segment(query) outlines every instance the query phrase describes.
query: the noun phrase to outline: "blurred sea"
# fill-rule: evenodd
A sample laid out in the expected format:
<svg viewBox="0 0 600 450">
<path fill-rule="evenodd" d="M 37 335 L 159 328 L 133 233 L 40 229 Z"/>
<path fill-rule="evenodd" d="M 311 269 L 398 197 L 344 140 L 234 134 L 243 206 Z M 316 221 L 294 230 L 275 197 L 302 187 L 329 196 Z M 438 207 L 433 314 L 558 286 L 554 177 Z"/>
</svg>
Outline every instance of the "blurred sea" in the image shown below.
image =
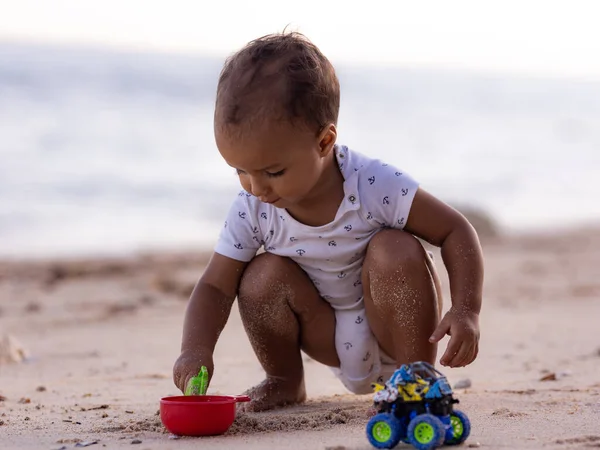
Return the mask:
<svg viewBox="0 0 600 450">
<path fill-rule="evenodd" d="M 212 111 L 216 81 L 223 60 L 198 56 L 140 53 L 121 53 L 109 50 L 48 47 L 0 43 L 0 256 L 41 256 L 122 253 L 142 250 L 211 247 L 239 184 L 233 170 L 221 161 L 212 136 Z M 600 219 L 600 83 L 561 79 L 531 79 L 426 69 L 336 65 L 343 89 L 338 141 L 364 153 L 385 159 L 415 176 L 427 190 L 447 201 L 481 207 L 509 230 L 561 227 Z"/>
</svg>

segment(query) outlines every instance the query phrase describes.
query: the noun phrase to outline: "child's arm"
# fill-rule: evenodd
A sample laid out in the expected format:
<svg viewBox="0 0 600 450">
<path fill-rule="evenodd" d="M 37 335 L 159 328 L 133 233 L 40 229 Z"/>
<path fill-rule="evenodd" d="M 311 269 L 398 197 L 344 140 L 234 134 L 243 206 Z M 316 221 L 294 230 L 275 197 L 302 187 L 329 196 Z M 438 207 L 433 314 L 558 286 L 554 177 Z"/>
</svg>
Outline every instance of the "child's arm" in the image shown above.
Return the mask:
<svg viewBox="0 0 600 450">
<path fill-rule="evenodd" d="M 447 349 L 440 361 L 443 366 L 458 367 L 469 365 L 476 357 L 478 352 L 479 330 L 479 314 L 481 308 L 484 270 L 482 252 L 478 237 L 473 227 L 461 213 L 419 188 L 411 206 L 405 230 L 435 246 L 441 247 L 442 258 L 447 269 L 449 278 L 452 304 L 451 308 L 441 321 L 431 337 L 431 342 L 438 342 L 448 333 L 451 337 Z"/>
<path fill-rule="evenodd" d="M 214 372 L 213 355 L 214 349 L 219 336 L 228 320 L 232 305 L 236 297 L 240 280 L 247 263 L 239 261 L 214 253 L 203 274 L 192 292 L 185 315 L 181 349 L 181 354 L 174 366 L 174 382 L 183 393 L 190 378 L 197 375 L 203 364 L 208 368 L 209 382 Z"/>
</svg>

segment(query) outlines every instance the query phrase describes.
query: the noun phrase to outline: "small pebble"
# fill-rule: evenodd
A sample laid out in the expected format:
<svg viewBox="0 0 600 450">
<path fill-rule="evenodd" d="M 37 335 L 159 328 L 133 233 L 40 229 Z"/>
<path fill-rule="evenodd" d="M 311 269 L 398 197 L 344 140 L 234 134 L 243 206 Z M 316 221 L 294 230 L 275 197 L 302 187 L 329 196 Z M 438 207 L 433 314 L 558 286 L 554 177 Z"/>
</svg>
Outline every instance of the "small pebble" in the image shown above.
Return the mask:
<svg viewBox="0 0 600 450">
<path fill-rule="evenodd" d="M 454 386 L 454 389 L 466 389 L 471 387 L 472 385 L 472 383 L 470 379 L 468 378 L 467 378 L 459 380 Z"/>
<path fill-rule="evenodd" d="M 38 386 L 36 389 L 37 392 L 45 392 L 47 390 L 45 386 Z"/>
<path fill-rule="evenodd" d="M 131 444 L 141 444 L 142 442 L 142 441 L 138 439 L 133 439 L 135 440 L 132 440 Z"/>
<path fill-rule="evenodd" d="M 125 412 L 129 414 L 133 414 L 135 412 L 131 410 L 126 410 Z"/>
<path fill-rule="evenodd" d="M 180 437 L 179 435 L 170 434 L 169 437 L 169 439 L 173 440 L 177 440 L 181 438 Z"/>
<path fill-rule="evenodd" d="M 482 445 L 478 442 L 473 442 L 475 443 L 471 443 L 467 446 L 470 448 L 478 448 Z"/>
<path fill-rule="evenodd" d="M 80 442 L 76 443 L 75 447 L 86 447 L 97 444 L 99 442 L 97 441 L 87 441 L 83 442 Z"/>
<path fill-rule="evenodd" d="M 557 380 L 557 378 L 556 373 L 552 372 L 546 375 L 542 376 L 539 380 L 540 381 L 553 381 Z"/>
</svg>

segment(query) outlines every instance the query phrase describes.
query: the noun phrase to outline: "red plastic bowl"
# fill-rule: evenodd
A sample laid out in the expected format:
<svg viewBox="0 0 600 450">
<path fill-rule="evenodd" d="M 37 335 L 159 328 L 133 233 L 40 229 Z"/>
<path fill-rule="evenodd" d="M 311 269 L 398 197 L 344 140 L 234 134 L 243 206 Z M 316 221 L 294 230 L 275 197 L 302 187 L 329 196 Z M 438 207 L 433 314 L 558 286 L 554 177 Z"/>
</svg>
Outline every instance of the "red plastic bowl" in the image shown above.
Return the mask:
<svg viewBox="0 0 600 450">
<path fill-rule="evenodd" d="M 218 435 L 227 431 L 235 419 L 236 403 L 251 401 L 248 396 L 191 395 L 193 396 L 177 396 L 165 397 L 160 400 L 160 412 L 161 420 L 168 431 L 175 435 L 190 436 L 203 436 Z"/>
</svg>

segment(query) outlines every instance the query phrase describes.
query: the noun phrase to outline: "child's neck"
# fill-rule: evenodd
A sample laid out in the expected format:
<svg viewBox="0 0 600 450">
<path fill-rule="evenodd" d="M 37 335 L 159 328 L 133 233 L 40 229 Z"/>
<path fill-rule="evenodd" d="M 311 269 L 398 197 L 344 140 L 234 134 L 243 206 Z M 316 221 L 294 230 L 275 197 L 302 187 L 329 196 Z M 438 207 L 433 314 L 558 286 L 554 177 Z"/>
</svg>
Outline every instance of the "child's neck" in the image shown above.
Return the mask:
<svg viewBox="0 0 600 450">
<path fill-rule="evenodd" d="M 307 198 L 292 207 L 287 208 L 287 212 L 299 222 L 313 227 L 326 225 L 334 220 L 341 203 L 344 197 L 344 190 L 343 188 L 344 178 L 339 168 L 335 157 L 335 153 L 331 152 L 325 167 L 318 182 Z"/>
</svg>

